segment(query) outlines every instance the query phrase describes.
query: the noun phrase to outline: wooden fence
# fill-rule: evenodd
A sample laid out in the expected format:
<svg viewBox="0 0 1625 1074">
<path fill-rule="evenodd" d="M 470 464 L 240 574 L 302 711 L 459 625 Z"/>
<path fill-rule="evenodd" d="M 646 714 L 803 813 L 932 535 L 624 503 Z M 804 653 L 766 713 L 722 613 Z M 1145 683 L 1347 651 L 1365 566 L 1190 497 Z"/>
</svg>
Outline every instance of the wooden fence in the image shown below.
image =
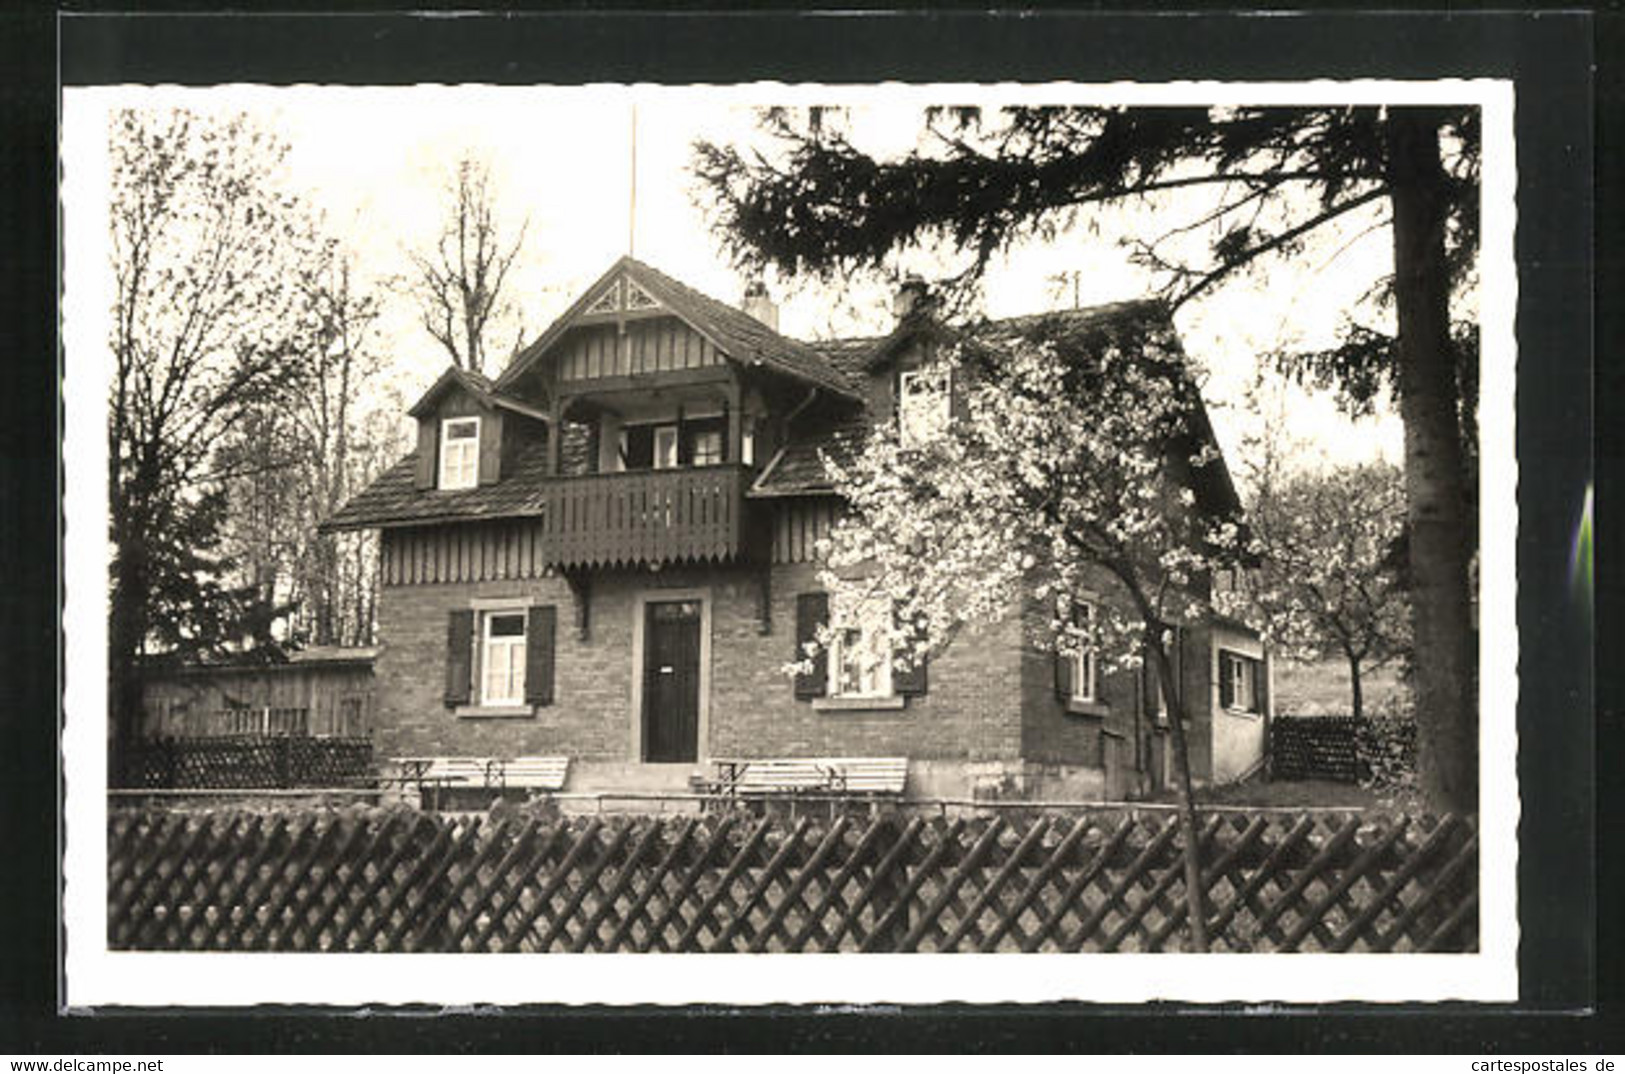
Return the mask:
<svg viewBox="0 0 1625 1074">
<path fill-rule="evenodd" d="M 108 943 L 114 949 L 327 951 L 546 952 L 936 952 L 1171 951 L 1187 949 L 1180 826 L 1172 814 L 1128 812 L 967 818 L 719 816 L 566 818 L 518 810 L 456 817 L 396 808 L 336 812 L 175 814 L 152 811 L 112 813 L 109 832 Z M 1477 839 L 1470 819 L 1229 813 L 1208 816 L 1201 825 L 1208 930 L 1214 952 L 1400 952 L 1477 949 Z"/>
<path fill-rule="evenodd" d="M 370 775 L 372 764 L 372 744 L 367 738 L 315 738 L 282 735 L 149 739 L 132 748 L 125 786 L 142 789 L 203 788 L 261 789 L 342 786 Z"/>
</svg>

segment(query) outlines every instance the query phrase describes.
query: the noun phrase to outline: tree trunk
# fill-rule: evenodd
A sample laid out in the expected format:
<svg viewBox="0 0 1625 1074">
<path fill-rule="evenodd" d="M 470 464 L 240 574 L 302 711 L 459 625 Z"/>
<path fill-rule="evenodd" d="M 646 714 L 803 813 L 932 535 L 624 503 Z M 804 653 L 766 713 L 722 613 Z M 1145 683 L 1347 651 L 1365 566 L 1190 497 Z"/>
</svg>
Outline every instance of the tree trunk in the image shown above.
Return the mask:
<svg viewBox="0 0 1625 1074">
<path fill-rule="evenodd" d="M 1206 954 L 1208 948 L 1201 868 L 1200 837 L 1184 723 L 1186 715 L 1184 700 L 1174 677 L 1171 662 L 1161 638 L 1165 628 L 1159 624 L 1147 630 L 1148 648 L 1152 654 L 1167 704 L 1180 802 L 1180 816 L 1184 834 L 1184 862 L 1187 914 L 1191 932 L 1192 950 Z"/>
<path fill-rule="evenodd" d="M 1411 576 L 1420 775 L 1424 792 L 1436 808 L 1471 812 L 1477 809 L 1477 710 L 1470 693 L 1471 661 L 1465 479 L 1459 434 L 1458 383 L 1449 329 L 1449 285 L 1444 246 L 1445 204 L 1437 115 L 1426 108 L 1390 108 L 1386 128 L 1395 261 L 1394 289 L 1397 309 L 1400 406 L 1405 430 L 1408 539 Z"/>
<path fill-rule="evenodd" d="M 1352 714 L 1358 720 L 1363 717 L 1363 693 L 1361 675 L 1361 658 L 1351 653 L 1346 654 L 1350 670 L 1352 698 Z"/>
</svg>

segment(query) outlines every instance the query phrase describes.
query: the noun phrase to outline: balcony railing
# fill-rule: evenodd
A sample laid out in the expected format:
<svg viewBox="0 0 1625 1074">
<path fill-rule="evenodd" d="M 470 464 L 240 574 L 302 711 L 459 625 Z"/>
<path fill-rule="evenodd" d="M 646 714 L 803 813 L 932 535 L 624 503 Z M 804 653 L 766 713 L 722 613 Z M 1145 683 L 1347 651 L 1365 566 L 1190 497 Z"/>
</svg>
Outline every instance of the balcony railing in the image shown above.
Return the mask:
<svg viewBox="0 0 1625 1074">
<path fill-rule="evenodd" d="M 565 477 L 550 484 L 544 524 L 549 562 L 566 568 L 694 561 L 721 561 L 739 554 L 743 529 L 746 468 L 736 465 L 715 466 Z"/>
</svg>

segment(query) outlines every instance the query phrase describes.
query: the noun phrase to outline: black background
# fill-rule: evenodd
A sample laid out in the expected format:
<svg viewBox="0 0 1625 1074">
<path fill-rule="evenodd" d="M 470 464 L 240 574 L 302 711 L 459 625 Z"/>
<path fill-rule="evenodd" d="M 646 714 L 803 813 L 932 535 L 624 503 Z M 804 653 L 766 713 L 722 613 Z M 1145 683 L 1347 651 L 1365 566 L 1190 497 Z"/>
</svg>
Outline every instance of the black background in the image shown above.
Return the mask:
<svg viewBox="0 0 1625 1074">
<path fill-rule="evenodd" d="M 1618 63 L 1591 69 L 1622 51 L 1618 13 L 1480 14 L 1457 8 L 1451 14 L 1338 12 L 1250 17 L 1215 11 L 1153 17 L 1123 12 L 997 16 L 950 10 L 831 16 L 556 11 L 543 15 L 448 19 L 369 14 L 276 16 L 56 14 L 45 8 L 0 17 L 0 209 L 0 300 L 4 305 L 0 439 L 0 687 L 0 1053 L 249 1051 L 1006 1050 L 1591 1052 L 1621 1052 L 1620 954 L 1618 678 L 1609 667 L 1617 592 L 1600 548 L 1597 622 L 1569 600 L 1568 550 L 1581 493 L 1593 471 L 1592 391 L 1606 404 L 1618 386 L 1619 305 L 1592 299 L 1623 294 L 1619 265 Z M 978 81 L 1513 77 L 1517 90 L 1520 380 L 1518 393 L 1521 832 L 1519 874 L 1522 999 L 1518 1005 L 1240 1009 L 1061 1005 L 1037 1008 L 799 1009 L 517 1009 L 416 1018 L 339 1016 L 317 1012 L 59 1011 L 57 770 L 59 586 L 106 583 L 61 566 L 57 540 L 56 111 L 59 73 L 63 85 L 121 82 L 487 82 Z M 1609 494 L 1620 449 L 1617 422 L 1598 422 L 1598 531 L 1609 533 Z M 1603 654 L 1603 704 L 1593 696 L 1593 654 Z M 1592 377 L 1593 323 L 1601 338 L 1598 380 Z M 1602 237 L 1593 263 L 1593 208 Z"/>
</svg>

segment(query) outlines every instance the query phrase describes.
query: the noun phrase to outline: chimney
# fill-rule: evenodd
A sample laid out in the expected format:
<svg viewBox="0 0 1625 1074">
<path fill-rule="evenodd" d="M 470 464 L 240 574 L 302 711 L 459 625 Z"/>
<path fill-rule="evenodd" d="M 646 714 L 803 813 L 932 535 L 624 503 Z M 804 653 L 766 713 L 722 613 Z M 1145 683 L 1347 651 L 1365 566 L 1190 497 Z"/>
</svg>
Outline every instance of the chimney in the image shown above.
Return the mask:
<svg viewBox="0 0 1625 1074">
<path fill-rule="evenodd" d="M 929 290 L 926 283 L 920 276 L 911 274 L 899 285 L 893 301 L 893 312 L 896 319 L 900 322 L 925 308 L 929 300 Z"/>
<path fill-rule="evenodd" d="M 778 329 L 778 307 L 769 296 L 765 284 L 759 279 L 747 285 L 741 305 L 743 311 L 775 331 Z"/>
</svg>

